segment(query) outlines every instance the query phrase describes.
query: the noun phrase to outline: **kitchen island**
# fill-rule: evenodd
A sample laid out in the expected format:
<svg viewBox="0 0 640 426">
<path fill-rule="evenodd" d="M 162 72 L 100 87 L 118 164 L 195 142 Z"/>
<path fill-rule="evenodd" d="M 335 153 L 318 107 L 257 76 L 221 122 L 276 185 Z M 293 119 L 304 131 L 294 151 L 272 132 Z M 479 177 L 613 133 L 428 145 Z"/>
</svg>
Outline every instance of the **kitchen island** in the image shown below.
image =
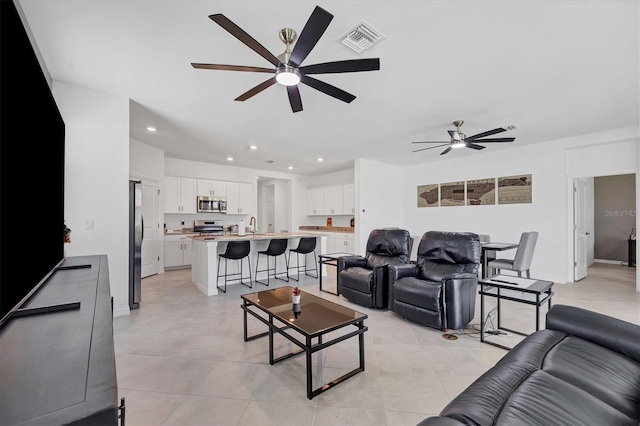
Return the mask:
<svg viewBox="0 0 640 426">
<path fill-rule="evenodd" d="M 317 238 L 316 254 L 325 253 L 327 235 L 314 233 L 300 232 L 293 233 L 276 233 L 256 234 L 248 233 L 242 236 L 232 234 L 216 236 L 189 236 L 192 240 L 192 282 L 204 293 L 208 296 L 218 295 L 217 281 L 218 255 L 225 252 L 228 241 L 250 241 L 251 248 L 249 257 L 252 279 L 255 285 L 256 256 L 258 251 L 266 250 L 270 240 L 284 238 L 288 240 L 288 248 L 285 255 L 289 256 L 289 249 L 297 247 L 300 237 L 313 237 Z M 229 269 L 228 273 L 239 273 L 239 263 L 229 260 L 228 265 Z M 278 272 L 285 270 L 285 263 L 283 258 L 278 258 Z M 258 279 L 267 280 L 266 272 L 260 272 Z M 292 256 L 290 267 L 295 266 L 296 256 Z M 261 260 L 261 270 L 266 267 L 264 256 Z M 228 285 L 239 285 L 239 280 Z M 308 262 L 313 262 L 309 254 Z M 248 275 L 246 269 L 246 260 L 244 274 Z M 221 269 L 221 273 L 224 273 L 224 264 Z M 304 262 L 301 256 L 301 264 Z"/>
</svg>

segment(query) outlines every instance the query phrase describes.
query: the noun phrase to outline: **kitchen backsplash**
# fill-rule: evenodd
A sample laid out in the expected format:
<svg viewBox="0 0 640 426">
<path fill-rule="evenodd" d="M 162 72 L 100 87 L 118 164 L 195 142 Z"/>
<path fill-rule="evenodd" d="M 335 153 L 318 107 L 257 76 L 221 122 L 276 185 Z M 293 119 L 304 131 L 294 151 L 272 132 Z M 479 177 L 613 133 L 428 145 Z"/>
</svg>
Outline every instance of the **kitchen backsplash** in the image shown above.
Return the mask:
<svg viewBox="0 0 640 426">
<path fill-rule="evenodd" d="M 231 216 L 223 214 L 213 213 L 202 213 L 198 214 L 164 214 L 164 222 L 165 228 L 193 228 L 194 224 L 194 220 L 223 220 L 225 229 L 230 226 L 238 224 L 240 219 L 244 220 L 246 226 L 249 222 L 251 215 L 231 215 Z"/>
</svg>

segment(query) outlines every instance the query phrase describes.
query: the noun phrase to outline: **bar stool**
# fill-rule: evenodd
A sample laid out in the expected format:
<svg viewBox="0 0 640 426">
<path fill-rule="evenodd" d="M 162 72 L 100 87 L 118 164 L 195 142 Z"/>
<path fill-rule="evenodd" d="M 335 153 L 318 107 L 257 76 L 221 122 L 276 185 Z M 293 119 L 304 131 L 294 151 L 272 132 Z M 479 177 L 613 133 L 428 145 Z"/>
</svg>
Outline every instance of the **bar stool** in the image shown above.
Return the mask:
<svg viewBox="0 0 640 426">
<path fill-rule="evenodd" d="M 271 275 L 271 271 L 269 259 L 273 256 L 274 260 L 273 277 L 285 281 L 289 282 L 288 265 L 288 260 L 285 253 L 287 249 L 288 241 L 287 239 L 272 239 L 269 243 L 267 250 L 259 251 L 257 252 L 256 261 L 255 281 L 262 284 L 269 286 L 269 279 Z M 284 273 L 286 273 L 286 279 L 277 276 L 279 274 L 283 274 L 283 272 L 277 273 L 277 257 L 284 254 L 285 255 L 286 269 Z M 267 267 L 268 268 L 260 270 L 258 269 L 260 257 L 260 255 L 266 255 Z M 267 282 L 259 281 L 258 278 L 258 272 L 263 272 L 267 271 Z"/>
<path fill-rule="evenodd" d="M 240 281 L 241 284 L 246 286 L 252 289 L 252 282 L 249 256 L 250 250 L 250 243 L 249 239 L 244 241 L 229 241 L 227 244 L 226 251 L 223 253 L 218 255 L 218 266 L 216 282 L 217 288 L 226 293 L 226 289 L 228 277 L 236 277 L 238 278 L 233 278 L 229 281 Z M 228 259 L 240 261 L 240 272 L 228 274 L 227 271 L 227 261 Z M 218 279 L 221 275 L 220 274 L 221 257 L 225 259 L 224 288 L 218 286 Z M 243 272 L 242 261 L 245 257 L 249 266 L 249 284 L 243 282 Z"/>
<path fill-rule="evenodd" d="M 304 257 L 304 264 L 303 266 L 305 275 L 318 278 L 317 258 L 315 253 L 316 243 L 316 237 L 301 237 L 297 248 L 289 249 L 289 259 L 288 264 L 290 265 L 291 252 L 296 252 L 297 266 L 289 266 L 289 269 L 297 269 L 297 279 L 290 275 L 290 278 L 298 282 L 301 268 L 299 257 L 301 253 Z M 307 269 L 307 255 L 313 252 L 313 256 L 315 267 L 314 269 Z M 315 275 L 309 274 L 310 271 L 315 271 Z"/>
</svg>

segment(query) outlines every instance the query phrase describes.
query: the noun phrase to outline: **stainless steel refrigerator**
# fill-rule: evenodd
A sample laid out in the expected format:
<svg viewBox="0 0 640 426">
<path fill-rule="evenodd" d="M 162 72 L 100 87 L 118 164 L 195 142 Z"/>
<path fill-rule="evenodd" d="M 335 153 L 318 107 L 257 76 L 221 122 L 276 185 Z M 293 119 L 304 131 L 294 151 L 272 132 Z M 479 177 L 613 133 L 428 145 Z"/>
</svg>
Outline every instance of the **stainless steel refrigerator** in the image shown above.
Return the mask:
<svg viewBox="0 0 640 426">
<path fill-rule="evenodd" d="M 141 254 L 143 235 L 142 200 L 142 186 L 140 181 L 130 181 L 129 186 L 129 305 L 130 309 L 135 309 L 139 308 L 141 300 Z"/>
</svg>

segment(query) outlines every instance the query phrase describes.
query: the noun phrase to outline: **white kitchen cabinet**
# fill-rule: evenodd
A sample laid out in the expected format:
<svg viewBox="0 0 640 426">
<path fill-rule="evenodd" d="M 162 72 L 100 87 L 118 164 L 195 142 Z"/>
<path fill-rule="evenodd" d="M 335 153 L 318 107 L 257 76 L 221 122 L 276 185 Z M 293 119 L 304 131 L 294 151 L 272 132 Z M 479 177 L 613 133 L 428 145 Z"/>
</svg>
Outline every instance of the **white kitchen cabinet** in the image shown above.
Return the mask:
<svg viewBox="0 0 640 426">
<path fill-rule="evenodd" d="M 227 197 L 227 182 L 207 179 L 197 179 L 197 195 L 202 196 Z"/>
<path fill-rule="evenodd" d="M 343 214 L 350 215 L 355 214 L 355 184 L 344 184 L 343 187 Z"/>
<path fill-rule="evenodd" d="M 325 253 L 350 253 L 355 254 L 354 234 L 348 233 L 337 233 L 329 232 L 326 243 L 326 249 Z"/>
<path fill-rule="evenodd" d="M 253 214 L 255 209 L 253 199 L 253 185 L 248 183 L 227 182 L 227 214 Z"/>
<path fill-rule="evenodd" d="M 335 233 L 334 239 L 335 241 L 335 252 L 355 253 L 354 234 L 348 233 Z"/>
<path fill-rule="evenodd" d="M 324 188 L 313 188 L 307 190 L 307 215 L 320 215 L 324 214 Z"/>
<path fill-rule="evenodd" d="M 165 238 L 165 260 L 164 265 L 165 269 L 170 268 L 177 269 L 190 267 L 191 263 L 192 243 L 192 239 L 183 235 L 167 235 Z"/>
<path fill-rule="evenodd" d="M 324 215 L 338 215 L 343 214 L 343 185 L 337 186 L 332 186 L 324 188 Z"/>
<path fill-rule="evenodd" d="M 164 213 L 196 213 L 196 204 L 197 180 L 194 178 L 190 178 L 169 176 L 165 176 Z"/>
<path fill-rule="evenodd" d="M 336 185 L 320 188 L 312 188 L 307 190 L 307 215 L 321 215 L 325 216 L 336 215 L 351 215 L 355 214 L 355 188 L 354 184 L 346 184 L 344 185 Z"/>
</svg>

